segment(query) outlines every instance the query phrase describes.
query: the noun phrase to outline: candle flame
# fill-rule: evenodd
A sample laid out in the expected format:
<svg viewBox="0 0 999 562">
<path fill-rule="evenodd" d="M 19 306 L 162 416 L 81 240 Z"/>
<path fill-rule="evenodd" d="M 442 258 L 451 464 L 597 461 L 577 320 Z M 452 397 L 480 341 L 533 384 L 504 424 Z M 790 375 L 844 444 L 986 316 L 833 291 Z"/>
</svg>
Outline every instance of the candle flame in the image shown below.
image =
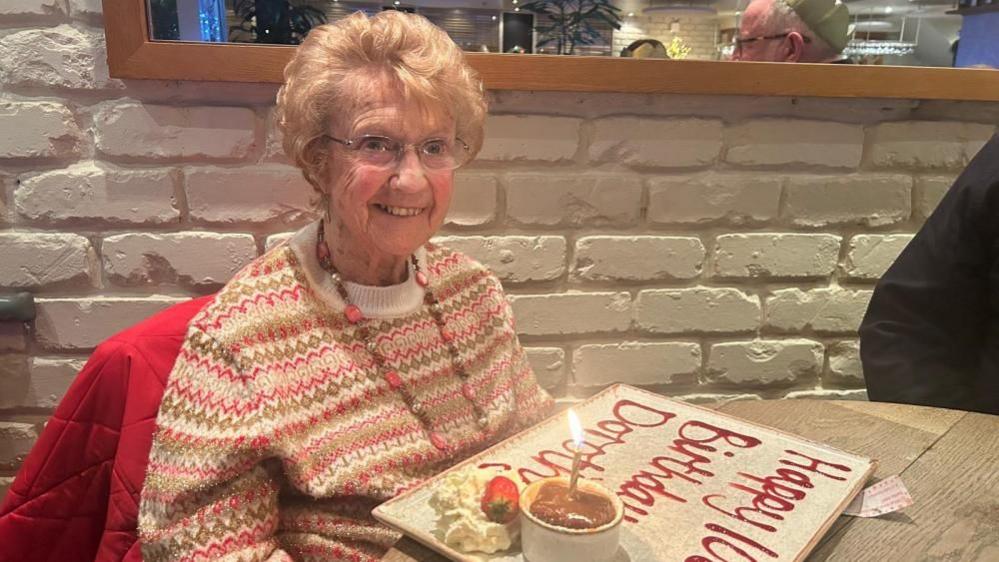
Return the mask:
<svg viewBox="0 0 999 562">
<path fill-rule="evenodd" d="M 583 436 L 583 432 L 581 424 L 575 412 L 570 408 L 568 411 L 568 415 L 570 430 L 574 444 L 578 448 L 582 446 L 584 441 Z"/>
</svg>

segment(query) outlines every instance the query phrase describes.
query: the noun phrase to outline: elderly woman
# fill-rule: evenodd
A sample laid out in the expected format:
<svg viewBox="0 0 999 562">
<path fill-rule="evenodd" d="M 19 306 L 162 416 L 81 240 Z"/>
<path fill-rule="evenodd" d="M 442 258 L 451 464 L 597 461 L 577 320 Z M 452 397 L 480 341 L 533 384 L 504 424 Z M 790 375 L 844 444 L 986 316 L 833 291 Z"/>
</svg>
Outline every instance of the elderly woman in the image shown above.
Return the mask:
<svg viewBox="0 0 999 562">
<path fill-rule="evenodd" d="M 242 270 L 194 320 L 165 390 L 141 500 L 139 528 L 145 562 L 164 560 L 377 560 L 399 537 L 370 517 L 371 508 L 545 415 L 552 399 L 538 385 L 515 335 L 511 313 L 497 278 L 470 258 L 428 242 L 444 221 L 453 188 L 454 170 L 470 161 L 480 148 L 486 108 L 480 83 L 449 36 L 422 18 L 388 10 L 370 19 L 360 14 L 313 30 L 288 66 L 277 102 L 285 148 L 320 195 L 322 218 Z"/>
</svg>

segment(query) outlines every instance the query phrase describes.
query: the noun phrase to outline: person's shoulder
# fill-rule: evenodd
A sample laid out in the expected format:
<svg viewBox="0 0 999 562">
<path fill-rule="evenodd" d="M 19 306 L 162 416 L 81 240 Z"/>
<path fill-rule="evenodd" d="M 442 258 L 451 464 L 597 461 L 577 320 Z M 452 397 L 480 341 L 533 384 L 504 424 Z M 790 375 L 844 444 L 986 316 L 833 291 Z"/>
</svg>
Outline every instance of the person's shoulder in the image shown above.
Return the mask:
<svg viewBox="0 0 999 562">
<path fill-rule="evenodd" d="M 258 328 L 287 317 L 301 307 L 305 290 L 303 275 L 295 254 L 287 245 L 282 244 L 268 251 L 248 264 L 233 276 L 216 295 L 214 299 L 192 319 L 191 328 L 220 343 L 235 344 L 248 333 L 256 332 Z"/>
<path fill-rule="evenodd" d="M 437 242 L 432 242 L 425 245 L 427 266 L 431 275 L 437 279 L 439 283 L 446 285 L 451 284 L 464 284 L 470 281 L 501 285 L 495 274 L 480 262 L 464 253 Z"/>
</svg>

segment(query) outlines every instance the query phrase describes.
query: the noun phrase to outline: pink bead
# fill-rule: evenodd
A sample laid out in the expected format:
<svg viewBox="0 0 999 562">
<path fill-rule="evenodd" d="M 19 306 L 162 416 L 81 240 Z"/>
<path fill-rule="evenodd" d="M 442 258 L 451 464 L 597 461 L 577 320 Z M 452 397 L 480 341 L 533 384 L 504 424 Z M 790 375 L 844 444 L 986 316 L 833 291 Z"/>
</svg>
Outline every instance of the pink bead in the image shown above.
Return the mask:
<svg viewBox="0 0 999 562">
<path fill-rule="evenodd" d="M 462 393 L 464 397 L 470 401 L 473 401 L 475 397 L 474 391 L 471 385 L 465 384 L 462 388 Z"/>
<path fill-rule="evenodd" d="M 441 335 L 442 335 L 443 342 L 444 341 L 449 343 L 454 340 L 454 338 L 453 334 L 448 331 L 443 331 Z"/>
<path fill-rule="evenodd" d="M 344 311 L 346 317 L 351 324 L 356 324 L 363 320 L 364 316 L 360 309 L 356 305 L 348 304 Z"/>
<path fill-rule="evenodd" d="M 415 274 L 415 279 L 418 284 L 422 287 L 428 287 L 429 282 L 425 274 L 421 271 L 417 271 Z"/>
<path fill-rule="evenodd" d="M 429 438 L 433 446 L 439 450 L 445 450 L 447 447 L 447 442 L 441 434 L 437 432 L 430 432 Z"/>
<path fill-rule="evenodd" d="M 329 247 L 324 243 L 319 243 L 317 246 L 317 255 L 320 260 L 329 259 L 330 255 Z"/>
<path fill-rule="evenodd" d="M 385 379 L 389 384 L 392 389 L 398 389 L 402 386 L 403 382 L 400 376 L 394 371 L 388 371 L 384 376 Z"/>
</svg>

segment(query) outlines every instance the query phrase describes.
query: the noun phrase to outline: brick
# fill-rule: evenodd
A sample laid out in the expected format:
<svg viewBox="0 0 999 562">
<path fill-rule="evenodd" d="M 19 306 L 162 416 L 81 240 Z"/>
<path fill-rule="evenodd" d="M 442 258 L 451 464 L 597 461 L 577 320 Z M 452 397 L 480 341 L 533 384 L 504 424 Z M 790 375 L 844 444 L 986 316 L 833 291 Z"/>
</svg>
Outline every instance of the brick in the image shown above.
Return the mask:
<svg viewBox="0 0 999 562">
<path fill-rule="evenodd" d="M 657 385 L 673 383 L 682 380 L 693 380 L 701 365 L 701 352 L 699 344 L 683 342 L 659 342 L 653 343 L 626 342 L 618 344 L 596 344 L 584 345 L 573 352 L 573 381 L 578 386 L 604 386 L 618 382 L 635 385 Z"/>
<path fill-rule="evenodd" d="M 757 340 L 742 342 L 727 342 L 711 345 L 707 368 L 712 379 L 736 384 L 757 385 L 794 382 L 815 377 L 820 372 L 823 363 L 824 349 L 821 343 L 805 339 L 790 339 L 786 340 Z"/>
<path fill-rule="evenodd" d="M 24 351 L 26 347 L 25 325 L 23 323 L 6 321 L 7 322 L 0 322 L 0 352 L 19 351 Z"/>
<path fill-rule="evenodd" d="M 185 188 L 191 219 L 196 222 L 212 224 L 257 223 L 285 226 L 303 224 L 313 217 L 312 206 L 315 196 L 312 187 L 306 182 L 297 168 L 277 165 L 262 165 L 245 168 L 228 168 L 206 167 L 185 169 Z"/>
<path fill-rule="evenodd" d="M 529 347 L 524 349 L 529 362 L 540 386 L 549 390 L 557 388 L 565 384 L 566 380 L 566 372 L 565 351 L 559 348 L 547 347 Z"/>
<path fill-rule="evenodd" d="M 0 269 L 0 286 L 7 288 L 35 289 L 73 286 L 78 287 L 92 287 L 100 280 L 95 252 L 87 238 L 74 234 L 65 234 L 14 232 L 1 232 L 0 237 L 0 263 L 11 265 Z"/>
<path fill-rule="evenodd" d="M 634 224 L 640 216 L 642 189 L 641 180 L 636 177 L 601 175 L 558 176 L 537 174 L 511 174 L 507 181 L 507 218 L 521 224 L 546 226 L 575 225 L 607 226 L 612 225 L 626 226 Z"/>
<path fill-rule="evenodd" d="M 841 237 L 828 234 L 785 234 L 756 233 L 721 235 L 716 240 L 713 273 L 717 277 L 736 278 L 812 278 L 829 276 L 834 270 L 838 260 Z"/>
<path fill-rule="evenodd" d="M 792 225 L 809 227 L 824 227 L 834 225 L 856 225 L 868 227 L 881 227 L 896 224 L 907 220 L 911 213 L 912 177 L 899 175 L 848 175 L 844 176 L 794 176 L 787 178 L 786 197 L 783 215 L 791 219 Z"/>
<path fill-rule="evenodd" d="M 247 264 L 257 257 L 256 241 L 250 234 L 223 234 L 207 232 L 183 232 L 179 233 L 151 234 L 133 233 L 111 236 L 105 239 L 102 245 L 104 267 L 110 281 L 122 285 L 133 285 L 175 283 L 185 286 L 206 286 L 213 287 L 222 285 Z"/>
<path fill-rule="evenodd" d="M 34 424 L 20 422 L 0 421 L 0 466 L 11 467 L 20 465 L 38 437 L 38 433 Z"/>
<path fill-rule="evenodd" d="M 578 279 L 598 281 L 616 280 L 633 281 L 685 279 L 694 279 L 701 274 L 706 251 L 699 238 L 690 237 L 627 236 L 589 236 L 577 241 L 572 275 Z"/>
<path fill-rule="evenodd" d="M 486 118 L 484 144 L 477 158 L 481 160 L 502 160 L 506 161 L 529 160 L 555 162 L 573 159 L 578 147 L 580 119 L 564 117 L 516 115 L 491 115 Z"/>
<path fill-rule="evenodd" d="M 65 6 L 63 1 L 59 0 L 0 0 L 0 21 L 9 20 L 16 20 L 20 18 L 44 16 L 60 16 L 65 14 Z"/>
<path fill-rule="evenodd" d="M 728 128 L 726 132 L 727 149 L 725 161 L 733 164 L 752 166 L 772 166 L 797 164 L 855 168 L 860 164 L 864 143 L 864 133 L 862 125 L 817 121 L 782 119 L 755 120 Z"/>
<path fill-rule="evenodd" d="M 722 148 L 722 122 L 718 120 L 694 119 L 665 119 L 622 117 L 611 117 L 596 120 L 593 125 L 593 140 L 590 145 L 589 156 L 594 162 L 643 167 L 693 167 L 710 165 L 716 161 Z"/>
<path fill-rule="evenodd" d="M 952 177 L 929 177 L 923 176 L 915 178 L 914 195 L 914 213 L 917 218 L 924 219 L 929 217 L 939 204 L 956 179 Z"/>
<path fill-rule="evenodd" d="M 435 242 L 463 253 L 479 261 L 505 282 L 545 281 L 559 278 L 564 274 L 566 267 L 566 240 L 560 236 L 451 236 L 435 238 Z"/>
<path fill-rule="evenodd" d="M 695 287 L 680 289 L 662 289 L 644 290 L 639 293 L 636 304 L 638 326 L 646 332 L 671 334 L 688 333 L 735 333 L 755 331 L 759 327 L 761 309 L 758 297 L 732 288 Z"/>
<path fill-rule="evenodd" d="M 715 222 L 722 222 L 736 225 L 765 223 L 777 217 L 781 192 L 781 180 L 770 175 L 750 174 L 725 174 L 707 173 L 695 175 L 668 177 L 655 177 L 649 180 L 649 199 L 648 218 L 650 222 L 658 224 L 701 224 Z"/>
<path fill-rule="evenodd" d="M 66 158 L 80 154 L 81 131 L 75 121 L 72 113 L 65 105 L 51 102 L 0 102 L 0 159 L 9 158 Z"/>
<path fill-rule="evenodd" d="M 84 359 L 51 358 L 35 357 L 29 363 L 26 359 L 16 372 L 5 372 L 0 366 L 0 408 L 15 408 L 19 407 L 36 408 L 52 408 L 56 407 L 70 385 L 84 365 Z"/>
<path fill-rule="evenodd" d="M 155 295 L 147 297 L 106 297 L 44 298 L 36 299 L 37 315 L 35 322 L 36 343 L 46 350 L 89 350 L 115 333 L 136 323 L 174 304 L 185 301 L 187 299 Z"/>
<path fill-rule="evenodd" d="M 894 235 L 857 235 L 850 240 L 846 259 L 844 265 L 844 273 L 848 278 L 868 280 L 878 280 L 894 262 L 897 257 L 913 238 L 914 235 L 896 234 Z"/>
<path fill-rule="evenodd" d="M 460 172 L 455 176 L 455 184 L 446 223 L 459 226 L 477 226 L 487 224 L 493 221 L 496 215 L 497 201 L 497 181 L 495 177 L 489 175 Z"/>
<path fill-rule="evenodd" d="M 175 194 L 175 173 L 166 169 L 140 170 L 118 169 L 91 161 L 72 165 L 67 168 L 23 178 L 15 194 L 15 202 L 19 216 L 26 220 L 48 223 L 75 222 L 79 220 L 98 221 L 108 224 L 165 224 L 179 222 L 180 214 Z"/>
<path fill-rule="evenodd" d="M 855 334 L 865 313 L 872 291 L 866 290 L 852 290 L 833 287 L 824 289 L 804 290 L 795 288 L 778 290 L 766 299 L 766 327 L 783 332 L 799 332 L 810 329 L 820 333 L 843 334 Z"/>
<path fill-rule="evenodd" d="M 631 323 L 632 309 L 631 296 L 626 292 L 572 292 L 544 295 L 519 295 L 510 297 L 518 332 L 523 335 L 557 335 L 614 332 L 627 330 Z"/>
<path fill-rule="evenodd" d="M 28 373 L 28 357 L 22 354 L 7 354 L 0 354 L 0 409 L 8 409 L 23 406 L 25 401 L 25 397 L 30 386 L 30 379 Z"/>
<path fill-rule="evenodd" d="M 874 167 L 932 169 L 964 167 L 996 131 L 995 125 L 952 122 L 910 121 L 881 123 L 868 130 L 867 145 L 868 162 Z"/>
<path fill-rule="evenodd" d="M 859 352 L 859 341 L 844 341 L 831 344 L 828 348 L 828 375 L 835 380 L 844 380 L 854 382 L 862 382 L 864 378 Z"/>
<path fill-rule="evenodd" d="M 814 389 L 812 390 L 806 390 L 789 392 L 783 398 L 788 399 L 832 400 L 854 400 L 865 401 L 869 400 L 866 389 L 833 390 L 827 389 Z"/>
<path fill-rule="evenodd" d="M 234 107 L 177 107 L 149 104 L 105 102 L 94 115 L 94 132 L 97 149 L 108 156 L 146 159 L 191 158 L 233 159 L 248 157 L 255 145 L 255 115 L 251 109 Z"/>
<path fill-rule="evenodd" d="M 64 24 L 56 27 L 26 30 L 10 34 L 0 39 L 0 59 L 5 62 L 0 68 L 0 82 L 9 86 L 69 89 L 94 89 L 105 88 L 113 84 L 108 75 L 107 58 L 104 46 L 103 34 L 95 32 L 84 32 Z"/>
</svg>

